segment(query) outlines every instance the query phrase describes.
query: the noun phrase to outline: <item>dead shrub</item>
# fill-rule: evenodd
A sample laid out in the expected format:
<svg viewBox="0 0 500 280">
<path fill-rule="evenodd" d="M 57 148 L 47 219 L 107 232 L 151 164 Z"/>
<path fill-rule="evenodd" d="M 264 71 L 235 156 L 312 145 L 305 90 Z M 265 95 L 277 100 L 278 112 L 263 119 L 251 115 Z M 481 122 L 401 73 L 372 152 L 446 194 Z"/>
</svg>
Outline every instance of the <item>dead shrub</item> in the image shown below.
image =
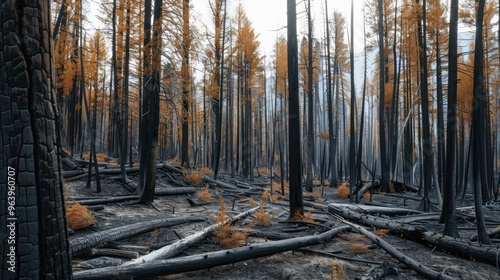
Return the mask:
<svg viewBox="0 0 500 280">
<path fill-rule="evenodd" d="M 308 211 L 303 214 L 302 215 L 298 209 L 294 214 L 292 218 L 292 220 L 301 220 L 305 222 L 311 222 L 311 223 L 315 221 L 313 217 L 312 219 L 312 212 L 314 208 L 310 208 L 309 211 Z"/>
<path fill-rule="evenodd" d="M 382 237 L 386 237 L 390 230 L 388 229 L 378 229 L 373 233 L 379 237 L 384 238 Z"/>
<path fill-rule="evenodd" d="M 282 190 L 281 183 L 277 182 L 274 182 L 272 186 L 272 191 L 274 192 L 278 192 L 282 193 Z M 289 186 L 288 182 L 284 181 L 284 195 L 289 194 Z"/>
<path fill-rule="evenodd" d="M 370 251 L 366 245 L 361 243 L 351 243 L 349 247 L 350 251 L 358 253 L 363 253 L 368 252 Z"/>
<path fill-rule="evenodd" d="M 209 189 L 209 185 L 207 184 L 205 184 L 205 188 L 198 194 L 198 199 L 201 201 L 208 202 L 212 201 L 212 195 Z"/>
<path fill-rule="evenodd" d="M 265 203 L 261 202 L 260 207 L 254 214 L 254 216 L 258 223 L 265 226 L 269 225 L 272 219 L 274 218 L 275 214 L 274 212 L 270 215 L 265 212 L 264 207 Z"/>
<path fill-rule="evenodd" d="M 343 183 L 343 184 L 338 187 L 336 192 L 335 195 L 342 198 L 346 198 L 350 195 L 350 191 L 348 187 L 349 181 L 348 179 L 347 181 Z"/>
<path fill-rule="evenodd" d="M 185 171 L 183 171 L 183 174 L 185 178 L 185 180 L 195 186 L 200 184 L 203 180 L 203 176 L 198 173 L 199 172 L 193 171 L 192 171 L 189 173 Z"/>
<path fill-rule="evenodd" d="M 330 280 L 350 280 L 350 278 L 347 273 L 345 268 L 344 267 L 338 259 L 333 259 L 335 260 L 331 260 L 330 263 L 332 271 L 330 276 Z"/>
<path fill-rule="evenodd" d="M 205 175 L 211 175 L 214 173 L 208 168 L 204 167 L 200 169 L 199 173 Z"/>
<path fill-rule="evenodd" d="M 250 206 L 253 207 L 257 206 L 257 203 L 254 199 L 252 195 L 250 198 Z"/>
<path fill-rule="evenodd" d="M 66 213 L 68 225 L 69 228 L 75 230 L 84 229 L 96 223 L 96 220 L 93 216 L 90 210 L 88 210 L 85 206 L 78 204 L 80 203 L 75 203 L 70 206 L 66 209 Z"/>
<path fill-rule="evenodd" d="M 368 240 L 364 235 L 360 234 L 347 234 L 349 235 L 344 235 L 345 239 L 352 243 L 358 242 L 361 241 L 368 241 Z"/>
<path fill-rule="evenodd" d="M 222 246 L 226 248 L 235 248 L 243 246 L 243 242 L 244 242 L 248 234 L 248 230 L 241 231 L 236 229 L 231 226 L 231 222 L 224 224 L 225 221 L 230 218 L 226 216 L 226 206 L 222 198 L 223 197 L 219 197 L 219 201 L 221 206 L 220 212 L 216 215 L 215 220 L 219 225 L 214 232 L 215 238 L 219 243 Z"/>
<path fill-rule="evenodd" d="M 271 195 L 271 201 L 274 202 L 275 202 L 281 199 L 282 201 L 284 198 L 277 195 L 279 194 L 274 193 L 275 194 Z"/>
<path fill-rule="evenodd" d="M 370 201 L 371 198 L 372 200 L 375 198 L 375 194 L 371 195 L 373 194 L 370 194 L 370 192 L 367 192 L 363 194 L 363 199 L 369 201 Z"/>
<path fill-rule="evenodd" d="M 266 202 L 269 201 L 270 197 L 270 194 L 268 190 L 267 190 L 263 192 L 260 198 L 261 203 L 262 201 Z"/>
<path fill-rule="evenodd" d="M 261 174 L 268 175 L 270 174 L 269 169 L 269 168 L 264 167 L 260 167 L 256 169 L 258 170 L 257 171 Z"/>
<path fill-rule="evenodd" d="M 179 156 L 178 154 L 177 156 L 168 162 L 170 165 L 180 165 Z"/>
</svg>

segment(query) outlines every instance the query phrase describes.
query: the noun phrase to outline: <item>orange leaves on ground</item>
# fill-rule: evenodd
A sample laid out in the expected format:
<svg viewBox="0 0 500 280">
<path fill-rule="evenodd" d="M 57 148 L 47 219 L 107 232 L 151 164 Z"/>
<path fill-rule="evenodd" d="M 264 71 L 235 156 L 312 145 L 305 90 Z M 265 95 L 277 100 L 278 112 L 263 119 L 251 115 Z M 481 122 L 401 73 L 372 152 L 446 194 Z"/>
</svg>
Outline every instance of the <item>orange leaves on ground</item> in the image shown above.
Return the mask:
<svg viewBox="0 0 500 280">
<path fill-rule="evenodd" d="M 211 175 L 214 173 L 208 168 L 204 167 L 202 168 L 201 168 L 199 172 L 204 175 Z"/>
<path fill-rule="evenodd" d="M 87 228 L 96 222 L 96 220 L 93 216 L 90 210 L 89 210 L 84 206 L 77 203 L 68 207 L 66 213 L 68 225 L 69 228 L 74 230 L 83 229 Z"/>
<path fill-rule="evenodd" d="M 390 230 L 388 229 L 378 229 L 374 231 L 374 234 L 378 236 L 379 237 L 383 238 L 384 237 L 388 235 L 386 234 L 388 234 Z"/>
<path fill-rule="evenodd" d="M 106 162 L 107 157 L 108 158 L 106 153 L 97 153 L 96 156 L 98 162 Z M 87 153 L 82 156 L 82 158 L 85 160 L 90 160 L 90 152 Z"/>
</svg>

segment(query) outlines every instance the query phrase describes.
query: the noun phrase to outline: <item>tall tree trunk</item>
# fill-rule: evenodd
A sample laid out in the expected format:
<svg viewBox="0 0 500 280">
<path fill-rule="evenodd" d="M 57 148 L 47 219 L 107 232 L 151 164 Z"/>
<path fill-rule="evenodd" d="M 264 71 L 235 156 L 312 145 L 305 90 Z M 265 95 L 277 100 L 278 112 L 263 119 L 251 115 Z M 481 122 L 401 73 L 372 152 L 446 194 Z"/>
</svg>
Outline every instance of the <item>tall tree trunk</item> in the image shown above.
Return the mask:
<svg viewBox="0 0 500 280">
<path fill-rule="evenodd" d="M 330 53 L 331 55 L 330 48 L 330 36 L 328 15 L 328 11 L 327 0 L 325 0 L 326 27 L 327 45 L 327 100 L 328 114 L 327 112 L 329 139 L 329 162 L 328 167 L 329 165 L 330 180 L 329 184 L 332 186 L 336 185 L 336 181 L 334 179 L 334 142 L 333 138 L 334 134 L 333 123 L 333 111 L 332 88 L 331 90 L 332 85 L 331 58 Z"/>
<path fill-rule="evenodd" d="M 181 166 L 189 168 L 189 156 L 188 158 L 189 148 L 188 138 L 189 128 L 188 126 L 189 122 L 189 102 L 190 82 L 190 78 L 189 63 L 190 57 L 189 55 L 191 42 L 190 23 L 190 0 L 183 0 L 183 13 L 182 56 L 182 108 L 182 131 Z"/>
<path fill-rule="evenodd" d="M 448 78 L 448 95 L 446 145 L 446 160 L 444 163 L 444 196 L 443 207 L 440 220 L 444 222 L 444 230 L 443 234 L 454 237 L 458 237 L 456 217 L 456 201 L 455 172 L 457 133 L 457 72 L 457 55 L 458 33 L 458 0 L 452 0 L 450 7 L 449 45 Z"/>
<path fill-rule="evenodd" d="M 380 155 L 381 173 L 381 189 L 386 192 L 389 191 L 389 177 L 390 173 L 389 167 L 386 160 L 387 156 L 386 146 L 385 123 L 384 113 L 385 103 L 385 85 L 386 81 L 385 72 L 386 65 L 385 64 L 384 36 L 384 24 L 383 26 L 384 19 L 383 0 L 378 0 L 378 31 L 379 63 L 379 112 L 378 110 L 379 118 L 379 149 Z"/>
<path fill-rule="evenodd" d="M 486 159 L 487 157 L 485 148 L 486 144 L 485 133 L 486 129 L 485 124 L 485 111 L 487 110 L 486 99 L 486 94 L 484 90 L 483 47 L 483 23 L 485 0 L 479 0 L 476 21 L 476 33 L 474 57 L 474 94 L 472 103 L 472 144 L 473 148 L 472 155 L 472 174 L 473 190 L 475 202 L 476 219 L 478 234 L 478 242 L 482 244 L 492 244 L 490 239 L 486 231 L 482 206 L 482 189 L 487 184 Z"/>
<path fill-rule="evenodd" d="M 149 112 L 143 116 L 142 124 L 144 129 L 143 131 L 147 136 L 146 141 L 141 144 L 142 149 L 140 167 L 144 167 L 143 174 L 139 173 L 139 184 L 144 184 L 139 188 L 142 192 L 139 201 L 148 203 L 153 201 L 156 182 L 156 164 L 158 136 L 159 108 L 160 75 L 161 69 L 160 60 L 161 62 L 161 40 L 162 24 L 161 20 L 162 8 L 162 0 L 155 0 L 153 22 L 153 34 L 150 46 L 146 48 L 150 55 L 151 60 L 147 63 L 151 70 L 151 75 L 145 83 L 144 95 L 147 99 L 143 104 L 144 107 L 143 112 Z"/>
<path fill-rule="evenodd" d="M 311 6 L 311 2 L 312 1 L 308 0 L 308 8 L 307 12 L 308 20 L 308 58 L 307 73 L 308 77 L 307 94 L 307 116 L 308 123 L 307 136 L 306 179 L 306 191 L 311 192 L 313 191 L 313 167 L 314 161 L 313 157 L 314 143 L 314 135 L 313 102 L 314 98 L 313 87 L 313 46 L 312 29 Z M 304 117 L 305 120 L 305 114 Z"/>
<path fill-rule="evenodd" d="M 301 179 L 302 179 L 301 173 L 300 138 L 299 102 L 298 93 L 298 57 L 296 19 L 296 0 L 288 0 L 287 5 L 287 41 L 289 93 L 289 112 L 288 116 L 289 122 L 289 155 L 290 185 L 289 189 L 290 205 L 290 218 L 293 218 L 295 213 L 303 214 L 303 205 Z"/>
<path fill-rule="evenodd" d="M 355 113 L 356 99 L 354 75 L 354 32 L 354 0 L 351 3 L 351 16 L 350 51 L 350 71 L 351 89 L 350 119 L 350 131 L 349 158 L 350 184 L 350 202 L 353 202 L 353 192 L 355 189 L 358 181 L 357 176 L 356 162 L 356 158 L 355 124 Z M 356 191 L 356 202 L 358 199 Z M 359 154 L 362 151 L 358 151 Z M 359 132 L 361 135 L 362 131 Z"/>
<path fill-rule="evenodd" d="M 0 137 L 0 146 L 2 150 L 2 159 L 0 163 L 0 174 L 5 185 L 0 190 L 0 215 L 3 219 L 0 234 L 6 239 L 0 244 L 3 260 L 0 266 L 2 279 L 72 279 L 63 191 L 63 185 L 60 155 L 60 133 L 57 123 L 59 109 L 56 104 L 53 52 L 53 44 L 51 31 L 50 1 L 20 1 L 6 0 L 1 2 L 0 29 L 0 98 L 2 102 L 2 113 L 0 119 L 2 133 L 4 137 Z"/>
</svg>

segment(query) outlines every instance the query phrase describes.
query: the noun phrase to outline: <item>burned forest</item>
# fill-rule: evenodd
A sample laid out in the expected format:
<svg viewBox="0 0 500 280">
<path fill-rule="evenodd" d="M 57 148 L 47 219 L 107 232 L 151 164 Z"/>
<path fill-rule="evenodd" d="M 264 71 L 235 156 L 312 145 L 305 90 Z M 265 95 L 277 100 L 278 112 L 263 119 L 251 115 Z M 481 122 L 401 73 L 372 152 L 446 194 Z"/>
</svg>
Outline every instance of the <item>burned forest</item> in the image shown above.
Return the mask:
<svg viewBox="0 0 500 280">
<path fill-rule="evenodd" d="M 500 279 L 500 117 L 500 2 L 491 0 L 383 0 L 343 1 L 321 0 L 52 0 L 0 0 L 0 217 L 1 279 L 339 279 Z"/>
</svg>

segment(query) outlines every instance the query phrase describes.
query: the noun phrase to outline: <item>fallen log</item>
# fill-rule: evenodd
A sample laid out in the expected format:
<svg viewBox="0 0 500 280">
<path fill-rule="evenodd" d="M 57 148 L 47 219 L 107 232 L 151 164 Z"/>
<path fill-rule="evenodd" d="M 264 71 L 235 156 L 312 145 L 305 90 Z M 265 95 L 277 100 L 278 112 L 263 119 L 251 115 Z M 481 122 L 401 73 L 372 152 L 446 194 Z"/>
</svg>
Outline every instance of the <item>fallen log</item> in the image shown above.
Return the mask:
<svg viewBox="0 0 500 280">
<path fill-rule="evenodd" d="M 169 258 L 174 256 L 185 250 L 206 237 L 209 233 L 213 231 L 219 227 L 224 225 L 230 222 L 234 222 L 247 216 L 252 214 L 257 211 L 261 207 L 257 206 L 238 215 L 231 219 L 227 219 L 224 223 L 217 223 L 207 227 L 200 231 L 157 250 L 134 260 L 122 265 L 130 265 L 137 264 L 154 260 L 163 259 Z"/>
<path fill-rule="evenodd" d="M 156 219 L 124 226 L 90 234 L 76 238 L 69 238 L 70 252 L 71 256 L 91 248 L 101 246 L 107 242 L 134 236 L 150 231 L 156 228 L 169 227 L 181 224 L 195 222 L 202 222 L 207 220 L 201 217 L 192 216 L 188 217 Z"/>
<path fill-rule="evenodd" d="M 341 226 L 317 235 L 287 239 L 288 240 L 274 241 L 239 248 L 199 254 L 195 255 L 165 260 L 156 260 L 139 264 L 115 267 L 113 269 L 103 268 L 75 272 L 73 276 L 75 280 L 82 279 L 121 279 L 135 277 L 150 277 L 173 274 L 210 268 L 257 258 L 268 256 L 279 253 L 297 249 L 302 247 L 320 244 L 328 241 L 339 233 L 348 229 L 348 226 Z"/>
<path fill-rule="evenodd" d="M 329 205 L 335 205 L 355 211 L 362 213 L 375 213 L 382 214 L 390 216 L 404 215 L 415 214 L 422 214 L 423 212 L 410 209 L 401 208 L 395 207 L 388 207 L 368 205 L 352 204 L 342 204 L 332 203 Z"/>
<path fill-rule="evenodd" d="M 121 170 L 119 169 L 99 169 L 99 175 L 117 175 L 121 174 Z M 78 180 L 84 178 L 85 178 L 89 175 L 86 173 L 84 174 L 75 176 L 65 179 L 68 181 L 73 181 Z M 133 167 L 129 167 L 125 168 L 125 171 L 128 175 L 128 173 L 132 173 L 139 172 L 139 166 L 135 166 Z M 162 168 L 164 164 L 159 164 L 158 163 L 157 168 Z M 91 176 L 96 176 L 95 172 L 91 172 Z"/>
<path fill-rule="evenodd" d="M 453 280 L 448 276 L 437 272 L 431 269 L 399 251 L 397 249 L 381 238 L 370 232 L 364 228 L 339 217 L 339 219 L 343 223 L 352 227 L 383 249 L 396 259 L 415 271 L 420 274 L 430 279 L 437 280 Z"/>
<path fill-rule="evenodd" d="M 87 199 L 77 200 L 82 205 L 94 205 L 110 203 L 127 201 L 128 200 L 136 200 L 141 197 L 138 195 L 130 195 L 128 196 L 109 197 L 105 198 Z M 158 190 L 155 191 L 155 196 L 164 196 L 177 195 L 192 194 L 196 192 L 195 188 L 189 187 L 177 187 L 175 188 L 170 188 Z"/>
<path fill-rule="evenodd" d="M 496 246 L 492 245 L 473 244 L 464 240 L 460 240 L 449 237 L 433 232 L 429 231 L 423 226 L 413 226 L 378 217 L 372 216 L 336 206 L 330 203 L 329 212 L 333 214 L 337 214 L 346 219 L 362 223 L 369 226 L 386 229 L 389 229 L 391 233 L 401 236 L 414 241 L 437 247 L 448 253 L 453 253 L 464 258 L 474 260 L 479 260 L 496 265 L 500 264 L 500 259 L 498 255 L 499 250 Z"/>
<path fill-rule="evenodd" d="M 106 256 L 119 257 L 129 259 L 133 259 L 138 258 L 140 254 L 138 252 L 115 249 L 103 248 L 105 249 L 98 248 L 94 248 L 90 250 L 90 255 L 94 257 L 97 256 Z"/>
<path fill-rule="evenodd" d="M 84 173 L 85 172 L 81 169 L 77 169 L 75 170 L 69 170 L 63 171 L 63 178 L 66 179 L 80 175 Z"/>
</svg>

